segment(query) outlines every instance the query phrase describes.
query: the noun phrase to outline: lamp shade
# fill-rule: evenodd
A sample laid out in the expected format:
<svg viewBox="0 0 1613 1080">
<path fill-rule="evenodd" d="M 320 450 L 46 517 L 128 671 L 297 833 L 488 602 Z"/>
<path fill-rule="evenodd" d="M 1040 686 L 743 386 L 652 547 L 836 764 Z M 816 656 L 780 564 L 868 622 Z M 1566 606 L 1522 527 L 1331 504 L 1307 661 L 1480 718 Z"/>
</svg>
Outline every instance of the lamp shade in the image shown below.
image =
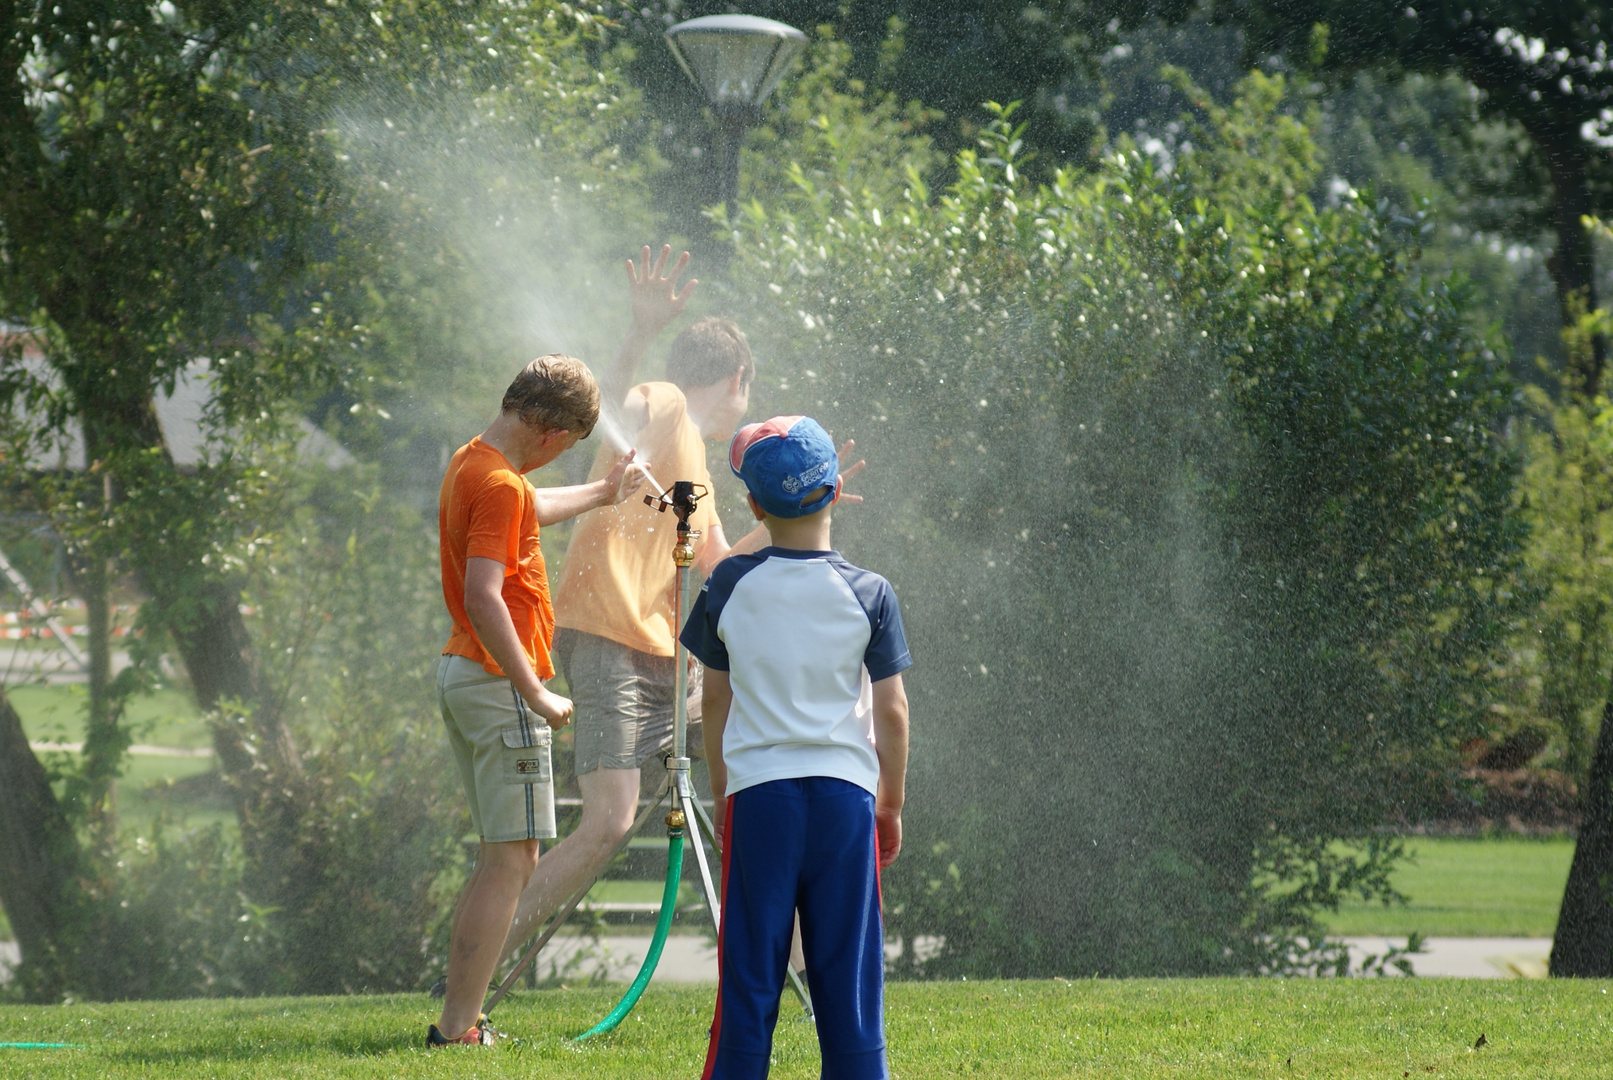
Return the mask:
<svg viewBox="0 0 1613 1080">
<path fill-rule="evenodd" d="M 671 27 L 665 35 L 674 57 L 718 112 L 751 110 L 760 105 L 781 80 L 789 64 L 806 45 L 806 36 L 794 27 L 775 21 L 747 15 L 716 15 L 692 19 Z"/>
</svg>

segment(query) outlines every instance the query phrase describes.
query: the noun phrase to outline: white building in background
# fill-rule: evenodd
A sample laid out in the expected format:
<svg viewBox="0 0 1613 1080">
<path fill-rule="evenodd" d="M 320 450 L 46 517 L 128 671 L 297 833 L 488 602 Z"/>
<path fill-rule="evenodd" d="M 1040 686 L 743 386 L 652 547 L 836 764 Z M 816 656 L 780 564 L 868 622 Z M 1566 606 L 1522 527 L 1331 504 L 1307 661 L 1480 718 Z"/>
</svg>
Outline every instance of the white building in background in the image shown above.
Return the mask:
<svg viewBox="0 0 1613 1080">
<path fill-rule="evenodd" d="M 159 390 L 154 405 L 163 441 L 174 463 L 182 468 L 194 468 L 205 460 L 209 436 L 203 420 L 212 399 L 209 360 L 194 360 L 177 379 L 172 393 Z M 48 613 L 45 603 L 0 549 L 0 577 L 11 585 L 11 591 L 0 585 L 0 596 L 15 590 L 31 618 L 45 625 L 44 636 L 58 640 L 73 668 L 83 668 L 83 656 L 72 640 L 73 628 L 65 627 Z M 82 429 L 75 420 L 60 436 L 54 448 L 31 446 L 26 466 L 39 471 L 80 470 L 87 466 Z M 299 458 L 304 462 L 338 470 L 357 461 L 344 447 L 304 417 L 297 418 Z M 0 322 L 0 347 L 21 345 L 20 363 L 30 375 L 48 384 L 56 381 L 32 333 Z M 40 629 L 22 631 L 9 624 L 17 621 L 15 615 L 0 621 L 0 639 L 41 636 Z M 51 681 L 78 679 L 57 667 L 38 674 L 54 675 Z M 15 656 L 11 664 L 0 664 L 6 671 L 15 667 Z M 43 415 L 29 418 L 43 425 Z"/>
<path fill-rule="evenodd" d="M 176 381 L 172 394 L 159 390 L 154 405 L 164 442 L 176 466 L 194 467 L 204 460 L 207 434 L 203 424 L 205 410 L 212 400 L 209 359 L 193 360 Z M 355 463 L 354 457 L 335 440 L 304 417 L 299 417 L 299 454 L 304 462 L 336 469 Z M 86 466 L 82 431 L 75 421 L 64 434 L 56 452 L 33 451 L 27 464 L 32 468 L 79 470 Z M 32 334 L 0 323 L 0 344 L 22 343 L 21 364 L 33 376 L 47 382 L 55 380 Z"/>
</svg>

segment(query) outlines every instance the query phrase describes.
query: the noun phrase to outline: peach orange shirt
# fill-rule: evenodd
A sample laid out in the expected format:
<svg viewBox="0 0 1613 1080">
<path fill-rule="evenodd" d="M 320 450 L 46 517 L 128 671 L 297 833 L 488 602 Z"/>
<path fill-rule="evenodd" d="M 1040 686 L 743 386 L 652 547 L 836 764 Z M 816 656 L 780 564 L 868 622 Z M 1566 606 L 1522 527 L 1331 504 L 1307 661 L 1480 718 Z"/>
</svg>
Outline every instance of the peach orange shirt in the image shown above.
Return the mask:
<svg viewBox="0 0 1613 1080">
<path fill-rule="evenodd" d="M 491 674 L 504 674 L 476 637 L 464 609 L 466 559 L 473 557 L 493 559 L 506 567 L 502 594 L 523 647 L 539 679 L 549 679 L 555 674 L 549 654 L 554 632 L 554 619 L 535 511 L 534 490 L 498 450 L 482 442 L 478 436 L 452 457 L 439 494 L 439 526 L 443 592 L 453 625 L 444 653 L 467 657 L 479 663 Z"/>
<path fill-rule="evenodd" d="M 643 497 L 635 496 L 619 504 L 598 508 L 579 517 L 558 578 L 555 597 L 559 625 L 609 639 L 646 654 L 674 656 L 673 593 L 676 570 L 672 555 L 677 520 L 670 511 L 659 513 L 644 504 Z M 688 418 L 684 393 L 669 382 L 651 382 L 634 387 L 629 394 L 642 397 L 647 407 L 645 426 L 634 436 L 640 459 L 647 460 L 656 483 L 669 492 L 675 480 L 688 480 L 710 487 L 703 440 L 696 424 Z M 705 534 L 719 522 L 710 496 L 698 503 L 690 527 Z M 611 447 L 601 446 L 589 479 L 603 477 L 617 458 Z"/>
</svg>

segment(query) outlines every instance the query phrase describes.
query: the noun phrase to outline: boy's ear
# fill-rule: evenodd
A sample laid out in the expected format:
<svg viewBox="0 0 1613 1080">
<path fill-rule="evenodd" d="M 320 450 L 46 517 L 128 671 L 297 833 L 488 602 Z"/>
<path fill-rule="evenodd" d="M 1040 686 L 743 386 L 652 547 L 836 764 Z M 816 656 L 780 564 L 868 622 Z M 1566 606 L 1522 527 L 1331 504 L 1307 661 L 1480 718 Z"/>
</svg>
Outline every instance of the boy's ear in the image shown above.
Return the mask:
<svg viewBox="0 0 1613 1080">
<path fill-rule="evenodd" d="M 747 491 L 746 498 L 748 504 L 756 520 L 761 521 L 765 520 L 766 514 L 754 496 L 754 495 Z"/>
</svg>

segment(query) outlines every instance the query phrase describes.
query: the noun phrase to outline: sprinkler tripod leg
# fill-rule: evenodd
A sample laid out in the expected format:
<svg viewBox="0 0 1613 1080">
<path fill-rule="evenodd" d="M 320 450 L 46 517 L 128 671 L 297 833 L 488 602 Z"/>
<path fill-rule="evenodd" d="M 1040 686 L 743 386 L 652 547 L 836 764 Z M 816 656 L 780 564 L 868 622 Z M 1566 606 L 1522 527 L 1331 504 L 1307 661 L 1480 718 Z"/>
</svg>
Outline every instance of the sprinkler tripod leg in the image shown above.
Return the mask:
<svg viewBox="0 0 1613 1080">
<path fill-rule="evenodd" d="M 704 810 L 694 797 L 687 770 L 683 768 L 674 773 L 679 802 L 691 826 L 694 852 L 706 901 L 715 928 L 720 927 L 720 898 L 714 885 L 707 859 L 699 823 L 704 820 Z"/>
<path fill-rule="evenodd" d="M 796 995 L 804 1011 L 806 1020 L 815 1023 L 815 1015 L 808 990 L 800 975 L 793 966 L 786 964 L 787 983 Z"/>
<path fill-rule="evenodd" d="M 546 928 L 532 944 L 506 976 L 481 1011 L 488 1015 L 510 990 L 517 980 L 597 882 L 598 873 L 594 873 L 555 913 Z M 659 806 L 668 789 L 664 782 L 648 804 L 599 865 L 601 873 L 638 833 Z"/>
</svg>

